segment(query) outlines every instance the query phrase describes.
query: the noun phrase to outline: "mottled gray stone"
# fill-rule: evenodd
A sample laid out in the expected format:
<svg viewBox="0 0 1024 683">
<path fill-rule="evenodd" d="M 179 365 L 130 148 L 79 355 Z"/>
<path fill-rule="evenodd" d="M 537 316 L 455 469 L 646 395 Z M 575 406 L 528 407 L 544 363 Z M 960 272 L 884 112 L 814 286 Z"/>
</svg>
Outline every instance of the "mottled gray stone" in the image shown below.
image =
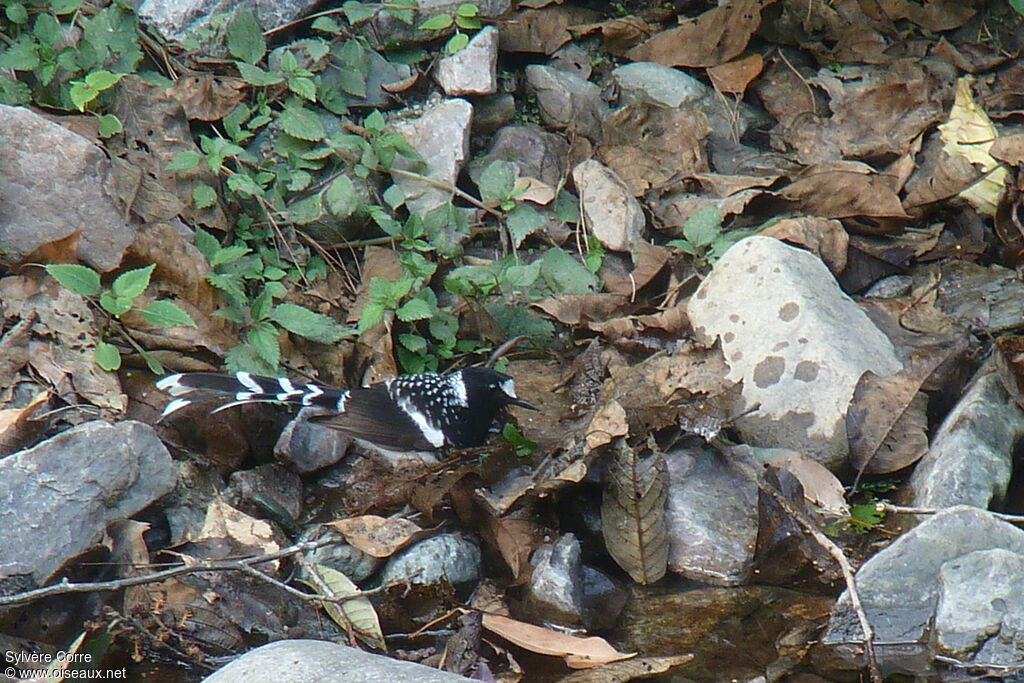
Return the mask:
<svg viewBox="0 0 1024 683">
<path fill-rule="evenodd" d="M 744 102 L 735 103 L 724 98 L 699 80 L 680 70 L 652 62 L 633 62 L 616 68 L 612 73 L 613 80 L 619 87 L 621 104 L 640 102 L 653 104 L 671 109 L 695 108 L 703 112 L 708 118 L 708 124 L 714 133 L 736 141 L 746 132 L 753 127 L 770 123 L 766 116 Z"/>
<path fill-rule="evenodd" d="M 968 506 L 954 506 L 929 517 L 868 560 L 857 572 L 857 587 L 865 613 L 874 631 L 877 653 L 883 665 L 906 666 L 928 659 L 930 627 L 935 617 L 941 588 L 940 573 L 945 565 L 977 551 L 999 549 L 1016 554 L 1024 554 L 1024 531 L 996 518 L 985 510 Z M 859 643 L 864 638 L 858 619 L 851 607 L 848 591 L 844 591 L 835 605 L 823 643 L 834 647 L 838 654 L 853 663 L 859 662 L 864 652 Z M 877 644 L 886 642 L 899 644 L 889 646 Z"/>
<path fill-rule="evenodd" d="M 480 174 L 493 161 L 502 160 L 511 162 L 516 168 L 520 177 L 531 177 L 555 187 L 564 175 L 569 151 L 569 146 L 564 137 L 551 133 L 536 125 L 525 124 L 505 126 L 496 133 L 492 142 L 485 155 L 475 159 L 468 165 L 468 172 L 472 180 L 478 183 Z"/>
<path fill-rule="evenodd" d="M 916 466 L 910 480 L 911 504 L 918 507 L 939 508 L 962 504 L 986 508 L 994 501 L 1001 501 L 1005 497 L 1013 469 L 1015 444 L 1024 439 L 1024 411 L 1009 397 L 991 361 L 981 368 L 973 381 L 952 411 L 947 415 L 933 439 L 928 451 Z"/>
<path fill-rule="evenodd" d="M 670 545 L 668 564 L 671 570 L 686 577 L 717 585 L 735 585 L 746 581 L 750 577 L 757 534 L 757 485 L 726 463 L 722 454 L 710 447 L 677 448 L 665 454 L 669 477 L 669 490 L 665 513 Z"/>
<path fill-rule="evenodd" d="M 282 432 L 274 448 L 274 454 L 279 460 L 292 466 L 300 473 L 312 472 L 337 463 L 344 457 L 353 439 L 343 432 L 310 422 L 309 417 L 323 414 L 322 410 L 306 408 L 301 410 Z"/>
<path fill-rule="evenodd" d="M 709 344 L 719 338 L 729 370 L 728 380 L 743 382 L 744 410 L 760 405 L 757 411 L 740 419 L 737 426 L 745 442 L 755 446 L 797 449 L 831 469 L 843 465 L 849 454 L 845 417 L 858 380 L 867 370 L 886 377 L 902 368 L 891 342 L 839 287 L 829 269 L 814 255 L 769 237 L 755 236 L 740 241 L 725 253 L 688 303 L 688 314 L 699 339 Z"/>
<path fill-rule="evenodd" d="M 514 96 L 508 93 L 500 93 L 479 98 L 474 101 L 474 114 L 472 124 L 472 134 L 477 135 L 487 135 L 499 129 L 514 118 L 516 104 Z"/>
<path fill-rule="evenodd" d="M 537 65 L 530 65 L 525 69 L 527 86 L 535 93 L 542 120 L 547 126 L 559 130 L 570 128 L 593 140 L 601 138 L 601 122 L 607 111 L 607 107 L 601 98 L 600 88 L 596 85 L 570 73 L 552 67 Z"/>
<path fill-rule="evenodd" d="M 269 505 L 275 506 L 293 521 L 298 519 L 302 512 L 303 487 L 301 479 L 295 471 L 280 464 L 272 463 L 232 473 L 223 495 L 229 504 L 249 514 L 260 512 L 257 516 L 263 516 L 267 513 L 261 510 L 262 506 Z"/>
<path fill-rule="evenodd" d="M 395 131 L 402 135 L 420 153 L 426 167 L 415 171 L 453 188 L 468 152 L 470 127 L 473 109 L 467 101 L 460 99 L 444 100 L 429 108 L 419 117 L 400 121 L 394 125 Z M 423 181 L 394 173 L 394 182 L 404 192 L 407 206 L 411 212 L 422 216 L 432 210 L 449 202 L 453 196 L 453 192 Z M 403 170 L 414 170 L 413 164 L 399 156 L 393 166 Z"/>
<path fill-rule="evenodd" d="M 101 272 L 111 271 L 119 265 L 123 254 L 134 238 L 134 231 L 125 221 L 112 192 L 110 163 L 100 148 L 81 136 L 24 108 L 0 105 L 0 222 L 0 264 L 9 266 L 17 264 L 44 245 L 64 238 L 79 230 L 77 253 L 80 260 Z"/>
<path fill-rule="evenodd" d="M 357 681 L 364 683 L 465 683 L 466 678 L 412 662 L 402 661 L 327 641 L 301 639 L 276 641 L 247 652 L 204 679 L 204 683 L 306 683 L 310 681 Z"/>
<path fill-rule="evenodd" d="M 265 30 L 277 28 L 304 15 L 317 4 L 316 0 L 222 0 L 133 0 L 140 22 L 153 28 L 166 40 L 179 42 L 189 38 L 200 37 L 201 32 L 209 31 L 214 17 L 226 13 L 234 13 L 245 7 L 254 12 L 261 27 Z M 212 38 L 213 44 L 217 44 L 218 38 Z"/>
<path fill-rule="evenodd" d="M 1024 661 L 1024 604 L 1019 597 L 1024 594 L 1024 556 L 1000 548 L 970 553 L 945 563 L 941 568 L 939 594 L 935 620 L 935 635 L 938 648 L 945 654 L 975 666 L 1015 666 Z"/>
<path fill-rule="evenodd" d="M 457 532 L 437 535 L 415 544 L 390 559 L 381 577 L 381 582 L 385 584 L 407 580 L 415 584 L 432 585 L 445 580 L 453 586 L 473 582 L 479 579 L 481 570 L 481 556 L 479 546 Z"/>
<path fill-rule="evenodd" d="M 530 560 L 533 570 L 525 590 L 523 607 L 531 619 L 568 626 L 577 626 L 582 623 L 584 607 L 583 580 L 583 570 L 580 545 L 574 534 L 564 534 L 555 544 L 542 544 L 534 553 Z"/>
<path fill-rule="evenodd" d="M 487 95 L 495 93 L 497 89 L 496 67 L 498 51 L 498 30 L 493 26 L 487 26 L 475 35 L 464 49 L 439 61 L 434 72 L 435 79 L 448 96 L 479 95 Z"/>
<path fill-rule="evenodd" d="M 594 159 L 588 159 L 577 165 L 572 172 L 573 181 L 579 194 L 587 227 L 604 247 L 613 251 L 629 251 L 643 236 L 646 220 L 643 210 L 622 179 L 613 171 Z"/>
<path fill-rule="evenodd" d="M 41 584 L 66 561 L 99 541 L 108 523 L 131 516 L 172 490 L 175 482 L 175 472 L 170 455 L 150 425 L 129 420 L 111 425 L 102 421 L 93 421 L 65 431 L 29 449 L 0 459 L 0 529 L 0 581 L 14 577 L 28 577 L 36 584 Z"/>
</svg>

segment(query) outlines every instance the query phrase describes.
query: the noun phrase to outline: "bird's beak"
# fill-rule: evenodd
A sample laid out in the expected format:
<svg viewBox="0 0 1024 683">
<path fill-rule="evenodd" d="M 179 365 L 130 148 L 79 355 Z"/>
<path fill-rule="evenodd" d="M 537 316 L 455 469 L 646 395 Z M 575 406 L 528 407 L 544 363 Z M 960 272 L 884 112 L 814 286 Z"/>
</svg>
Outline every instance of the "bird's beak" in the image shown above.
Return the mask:
<svg viewBox="0 0 1024 683">
<path fill-rule="evenodd" d="M 507 403 L 511 405 L 515 405 L 529 410 L 538 411 L 539 408 L 527 401 L 523 399 L 517 398 L 508 398 Z"/>
</svg>

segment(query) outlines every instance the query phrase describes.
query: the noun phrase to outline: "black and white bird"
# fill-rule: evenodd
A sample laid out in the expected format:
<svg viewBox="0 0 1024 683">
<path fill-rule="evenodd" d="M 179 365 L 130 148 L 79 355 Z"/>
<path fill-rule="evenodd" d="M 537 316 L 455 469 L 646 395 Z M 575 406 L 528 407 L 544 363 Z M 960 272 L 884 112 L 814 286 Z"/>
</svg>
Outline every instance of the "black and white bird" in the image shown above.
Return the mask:
<svg viewBox="0 0 1024 683">
<path fill-rule="evenodd" d="M 316 423 L 339 430 L 380 448 L 395 451 L 427 451 L 451 448 L 470 448 L 483 445 L 500 410 L 510 404 L 537 411 L 531 403 L 517 397 L 512 377 L 488 368 L 468 367 L 446 375 L 427 373 L 402 376 L 366 387 L 347 390 L 310 383 L 294 382 L 286 378 L 270 378 L 239 372 L 233 375 L 213 373 L 185 373 L 166 376 L 155 385 L 175 398 L 166 405 L 161 419 L 199 400 L 218 395 L 234 399 L 215 410 L 251 403 L 278 403 L 323 409 L 326 413 L 309 418 Z"/>
</svg>

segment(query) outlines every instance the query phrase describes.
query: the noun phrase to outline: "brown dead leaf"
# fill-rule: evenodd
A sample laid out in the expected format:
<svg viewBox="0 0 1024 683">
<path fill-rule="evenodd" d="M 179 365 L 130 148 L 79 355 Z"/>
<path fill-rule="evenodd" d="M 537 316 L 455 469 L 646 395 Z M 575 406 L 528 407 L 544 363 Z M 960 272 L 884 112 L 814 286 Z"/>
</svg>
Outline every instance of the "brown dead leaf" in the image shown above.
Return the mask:
<svg viewBox="0 0 1024 683">
<path fill-rule="evenodd" d="M 668 494 L 669 477 L 665 457 L 659 450 L 649 451 L 631 448 L 625 438 L 618 438 L 612 447 L 612 458 L 606 473 L 601 512 L 601 528 L 607 551 L 615 561 L 636 583 L 647 585 L 657 582 L 665 575 L 668 567 L 669 538 L 665 517 L 665 504 Z"/>
<path fill-rule="evenodd" d="M 1019 134 L 1002 135 L 996 139 L 989 151 L 991 155 L 995 158 L 1013 166 L 1017 166 L 1024 163 L 1024 133 L 1017 133 Z"/>
<path fill-rule="evenodd" d="M 544 534 L 533 518 L 534 512 L 527 507 L 522 509 L 520 518 L 509 515 L 500 517 L 487 514 L 483 531 L 487 540 L 496 548 L 511 571 L 513 585 L 521 583 L 529 567 L 529 558 L 532 553 L 543 541 Z"/>
<path fill-rule="evenodd" d="M 247 85 L 243 79 L 203 74 L 180 77 L 167 92 L 171 97 L 181 103 L 189 120 L 216 121 L 230 113 L 245 96 Z"/>
<path fill-rule="evenodd" d="M 664 247 L 650 244 L 640 240 L 633 246 L 632 251 L 633 271 L 626 277 L 619 277 L 616 273 L 599 271 L 607 291 L 613 294 L 628 296 L 632 299 L 636 293 L 649 283 L 661 272 L 671 255 L 671 251 Z"/>
<path fill-rule="evenodd" d="M 529 9 L 515 13 L 507 20 L 499 23 L 499 40 L 502 51 L 513 52 L 551 54 L 573 38 L 569 30 L 570 26 L 593 23 L 600 15 L 592 10 L 558 4 L 538 9 Z"/>
<path fill-rule="evenodd" d="M 37 428 L 28 421 L 39 406 L 44 405 L 49 397 L 49 393 L 45 391 L 39 391 L 24 407 L 4 409 L 0 410 L 0 456 L 9 454 L 25 446 Z"/>
<path fill-rule="evenodd" d="M 906 19 L 930 31 L 937 32 L 949 31 L 962 26 L 978 12 L 970 3 L 966 3 L 961 0 L 931 0 L 925 3 L 918 3 L 907 0 L 877 0 L 879 6 L 891 21 Z"/>
<path fill-rule="evenodd" d="M 221 305 L 215 291 L 205 278 L 214 271 L 206 259 L 190 240 L 183 237 L 180 230 L 171 223 L 161 222 L 142 225 L 136 229 L 135 238 L 127 254 L 141 263 L 156 265 L 152 281 L 158 281 L 161 286 L 209 316 Z M 223 328 L 224 322 L 216 324 L 218 328 Z"/>
<path fill-rule="evenodd" d="M 739 58 L 707 69 L 708 76 L 716 90 L 726 93 L 742 95 L 751 82 L 760 74 L 764 67 L 764 61 L 760 54 L 754 53 Z"/>
<path fill-rule="evenodd" d="M 554 199 L 557 193 L 556 188 L 541 181 L 535 178 L 523 176 L 517 179 L 515 186 L 514 195 L 518 201 L 526 201 L 543 206 L 550 204 Z"/>
<path fill-rule="evenodd" d="M 252 517 L 232 507 L 222 500 L 216 499 L 208 508 L 202 527 L 191 540 L 196 542 L 208 539 L 229 539 L 239 546 L 262 553 L 273 553 L 280 549 L 280 545 L 276 542 L 273 527 L 266 521 Z M 271 563 L 275 568 L 279 563 L 275 560 Z"/>
<path fill-rule="evenodd" d="M 718 173 L 701 173 L 691 176 L 700 183 L 701 189 L 711 197 L 720 198 L 725 198 L 749 189 L 764 188 L 770 188 L 781 176 L 777 174 L 756 176 L 744 175 L 730 175 Z"/>
<path fill-rule="evenodd" d="M 746 48 L 751 37 L 760 25 L 762 9 L 776 0 L 729 0 L 698 16 L 681 22 L 680 26 L 660 32 L 645 42 L 629 51 L 627 55 L 632 61 L 653 61 L 667 66 L 710 67 L 724 63 L 740 55 Z"/>
<path fill-rule="evenodd" d="M 851 465 L 863 473 L 878 474 L 894 472 L 910 465 L 922 457 L 928 450 L 927 425 L 927 411 L 928 397 L 921 389 L 943 358 L 934 354 L 912 357 L 901 372 L 883 378 L 869 371 L 862 376 L 856 387 L 846 418 L 847 431 L 850 443 Z"/>
<path fill-rule="evenodd" d="M 640 42 L 647 39 L 658 30 L 658 26 L 653 26 L 642 18 L 635 16 L 627 16 L 625 17 L 618 17 L 597 23 L 571 26 L 569 30 L 578 35 L 586 35 L 595 31 L 600 30 L 606 50 L 612 55 L 620 57 Z"/>
<path fill-rule="evenodd" d="M 194 208 L 192 190 L 201 184 L 218 188 L 219 178 L 204 163 L 185 171 L 166 171 L 166 166 L 182 151 L 198 151 L 181 103 L 161 87 L 151 84 L 136 76 L 127 76 L 120 81 L 112 110 L 124 125 L 124 134 L 108 142 L 119 199 L 144 221 L 170 220 L 180 215 L 188 224 L 200 224 L 225 231 L 231 226 L 219 202 L 205 209 Z"/>
<path fill-rule="evenodd" d="M 634 657 L 636 653 L 623 653 L 616 650 L 603 638 L 596 637 L 580 638 L 494 614 L 484 614 L 483 619 L 484 628 L 529 651 L 545 655 L 563 657 L 568 666 L 575 669 L 584 669 Z"/>
<path fill-rule="evenodd" d="M 835 475 L 818 462 L 797 451 L 785 451 L 773 457 L 768 463 L 773 466 L 786 469 L 801 482 L 806 500 L 832 515 L 844 517 L 850 513 L 846 503 L 844 486 Z"/>
<path fill-rule="evenodd" d="M 829 218 L 865 217 L 879 219 L 905 219 L 909 218 L 903 210 L 899 198 L 875 172 L 872 168 L 863 163 L 843 160 L 819 164 L 806 169 L 794 182 L 780 191 L 781 196 L 795 202 L 808 214 Z"/>
<path fill-rule="evenodd" d="M 695 109 L 671 110 L 644 103 L 634 103 L 618 109 L 607 117 L 604 128 L 604 137 L 597 151 L 598 158 L 621 178 L 635 196 L 640 196 L 652 188 L 658 189 L 679 177 L 709 171 L 705 141 L 710 131 L 704 114 Z"/>
<path fill-rule="evenodd" d="M 450 469 L 432 475 L 428 477 L 413 489 L 411 500 L 412 505 L 429 519 L 434 520 L 437 509 L 448 496 L 453 488 L 460 485 L 472 488 L 478 484 L 479 478 L 476 472 L 476 463 L 465 465 L 455 469 Z"/>
<path fill-rule="evenodd" d="M 604 404 L 594 415 L 587 428 L 585 438 L 587 452 L 610 443 L 616 438 L 626 436 L 629 432 L 625 411 L 618 401 L 613 399 Z"/>
<path fill-rule="evenodd" d="M 760 233 L 803 248 L 819 256 L 835 275 L 842 273 L 846 265 L 849 236 L 839 221 L 814 217 L 800 217 L 802 218 L 782 219 Z"/>
<path fill-rule="evenodd" d="M 560 294 L 537 302 L 531 305 L 563 324 L 572 327 L 583 325 L 590 321 L 597 321 L 604 320 L 620 311 L 629 302 L 626 297 L 616 294 L 588 294 L 570 295 Z"/>
<path fill-rule="evenodd" d="M 411 521 L 401 518 L 386 518 L 375 515 L 365 515 L 336 521 L 328 524 L 344 535 L 347 542 L 354 547 L 373 557 L 380 558 L 390 557 L 413 539 L 422 529 Z"/>
<path fill-rule="evenodd" d="M 693 654 L 682 655 L 641 657 L 610 663 L 594 669 L 575 672 L 559 679 L 557 683 L 617 683 L 647 678 L 664 672 L 687 663 L 695 659 Z"/>
<path fill-rule="evenodd" d="M 944 149 L 940 138 L 932 137 L 924 144 L 922 153 L 918 155 L 918 164 L 906 184 L 906 195 L 902 203 L 908 212 L 941 202 L 955 196 L 977 181 L 981 177 L 981 173 L 967 158 L 957 155 L 951 155 Z"/>
</svg>

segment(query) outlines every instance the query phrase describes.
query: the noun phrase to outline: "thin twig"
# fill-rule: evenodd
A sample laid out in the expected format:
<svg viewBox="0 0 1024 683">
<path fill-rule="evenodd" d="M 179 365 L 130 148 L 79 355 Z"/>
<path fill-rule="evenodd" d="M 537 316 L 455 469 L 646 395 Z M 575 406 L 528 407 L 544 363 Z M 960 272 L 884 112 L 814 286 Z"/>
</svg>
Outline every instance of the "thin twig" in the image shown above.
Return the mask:
<svg viewBox="0 0 1024 683">
<path fill-rule="evenodd" d="M 931 515 L 939 513 L 943 509 L 898 506 L 887 503 L 880 502 L 876 504 L 881 507 L 885 512 L 895 514 L 926 515 Z M 987 511 L 992 516 L 1006 522 L 1018 524 L 1024 523 L 1024 516 Z"/>
<path fill-rule="evenodd" d="M 728 460 L 736 469 L 752 480 L 760 489 L 772 497 L 787 514 L 802 527 L 829 553 L 839 566 L 843 575 L 852 608 L 856 614 L 864 635 L 863 643 L 868 663 L 869 674 L 873 683 L 882 683 L 882 678 L 874 648 L 874 634 L 862 604 L 856 584 L 854 570 L 842 549 L 818 529 L 816 525 L 799 510 L 792 506 L 790 501 L 763 480 L 757 467 L 750 459 L 743 457 L 733 449 Z"/>
</svg>

